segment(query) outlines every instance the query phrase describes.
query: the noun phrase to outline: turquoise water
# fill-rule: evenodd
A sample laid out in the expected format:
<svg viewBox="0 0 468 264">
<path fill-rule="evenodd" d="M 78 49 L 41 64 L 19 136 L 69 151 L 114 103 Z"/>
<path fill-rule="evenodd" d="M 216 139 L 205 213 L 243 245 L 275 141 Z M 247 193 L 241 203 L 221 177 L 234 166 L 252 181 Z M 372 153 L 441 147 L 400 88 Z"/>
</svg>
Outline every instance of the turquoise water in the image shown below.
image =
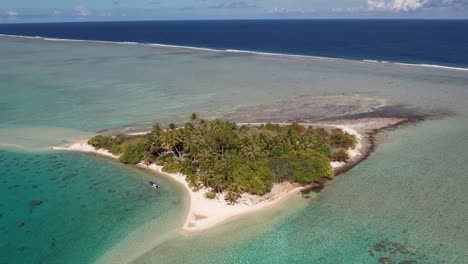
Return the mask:
<svg viewBox="0 0 468 264">
<path fill-rule="evenodd" d="M 467 189 L 468 77 L 467 71 L 459 71 L 343 61 L 260 56 L 131 45 L 62 42 L 5 38 L 0 39 L 0 174 L 0 230 L 3 238 L 0 242 L 0 263 L 123 263 L 190 263 L 379 263 L 379 258 L 388 258 L 395 263 L 412 260 L 422 263 L 466 263 L 468 245 L 466 228 L 468 199 L 463 191 Z M 378 149 L 369 159 L 337 179 L 323 192 L 307 200 L 297 196 L 276 209 L 243 218 L 203 234 L 192 235 L 180 234 L 179 229 L 186 207 L 186 196 L 179 186 L 153 174 L 109 160 L 82 154 L 50 151 L 48 147 L 87 138 L 101 129 L 150 126 L 153 121 L 181 120 L 194 110 L 207 117 L 224 116 L 248 106 L 267 105 L 291 98 L 300 106 L 302 99 L 317 97 L 323 101 L 339 98 L 343 109 L 348 109 L 348 104 L 360 104 L 365 100 L 389 104 L 405 104 L 427 113 L 449 110 L 455 115 L 400 128 L 380 135 Z M 164 188 L 156 192 L 146 184 L 156 176 Z M 42 200 L 42 204 L 32 207 L 32 200 Z"/>
<path fill-rule="evenodd" d="M 163 187 L 156 192 L 146 183 L 150 179 L 154 180 L 155 176 L 134 168 L 127 167 L 106 159 L 77 153 L 52 153 L 30 154 L 0 151 L 0 232 L 3 239 L 0 242 L 0 263 L 89 263 L 103 254 L 119 241 L 133 233 L 136 227 L 152 222 L 157 226 L 147 229 L 162 235 L 177 227 L 184 212 L 183 198 L 173 191 L 175 187 L 168 180 L 157 178 Z M 38 205 L 30 205 L 33 200 L 43 201 Z M 22 222 L 24 226 L 17 226 Z"/>
</svg>

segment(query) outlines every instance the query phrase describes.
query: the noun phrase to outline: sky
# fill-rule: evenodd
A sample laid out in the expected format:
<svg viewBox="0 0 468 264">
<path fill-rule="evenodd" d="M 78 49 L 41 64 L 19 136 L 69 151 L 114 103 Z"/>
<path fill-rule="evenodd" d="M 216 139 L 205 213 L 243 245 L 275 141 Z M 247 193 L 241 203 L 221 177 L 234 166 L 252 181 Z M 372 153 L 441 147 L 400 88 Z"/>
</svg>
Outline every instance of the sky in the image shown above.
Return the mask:
<svg viewBox="0 0 468 264">
<path fill-rule="evenodd" d="M 409 19 L 468 19 L 468 0 L 38 0 L 0 0 L 0 23 L 45 22 L 78 21 L 163 20 L 235 19 L 315 19 L 338 18 Z"/>
</svg>

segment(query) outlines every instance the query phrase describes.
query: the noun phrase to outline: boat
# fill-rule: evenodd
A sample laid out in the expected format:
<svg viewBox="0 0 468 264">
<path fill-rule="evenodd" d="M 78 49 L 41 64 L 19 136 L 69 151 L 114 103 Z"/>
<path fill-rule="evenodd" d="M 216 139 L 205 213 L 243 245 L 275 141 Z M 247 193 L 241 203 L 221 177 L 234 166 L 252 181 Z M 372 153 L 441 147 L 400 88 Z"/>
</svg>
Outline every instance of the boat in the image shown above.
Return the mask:
<svg viewBox="0 0 468 264">
<path fill-rule="evenodd" d="M 154 182 L 150 181 L 149 183 L 152 187 L 157 189 L 158 187 L 159 189 L 160 185 Z"/>
</svg>

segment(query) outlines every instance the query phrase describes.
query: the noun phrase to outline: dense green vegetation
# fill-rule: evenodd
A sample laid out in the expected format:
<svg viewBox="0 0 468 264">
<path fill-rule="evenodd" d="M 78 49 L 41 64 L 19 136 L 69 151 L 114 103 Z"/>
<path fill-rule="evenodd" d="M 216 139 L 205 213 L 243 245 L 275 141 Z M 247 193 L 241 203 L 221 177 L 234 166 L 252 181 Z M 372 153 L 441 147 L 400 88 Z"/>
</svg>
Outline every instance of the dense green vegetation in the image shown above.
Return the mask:
<svg viewBox="0 0 468 264">
<path fill-rule="evenodd" d="M 125 163 L 136 164 L 143 161 L 147 164 L 155 163 L 163 166 L 163 170 L 167 172 L 180 172 L 186 175 L 186 180 L 195 190 L 205 187 L 211 190 L 204 195 L 208 198 L 215 199 L 217 193 L 224 193 L 226 201 L 234 202 L 244 193 L 262 195 L 270 191 L 274 183 L 285 181 L 304 183 L 314 182 L 322 178 L 333 178 L 333 173 L 330 163 L 333 154 L 342 149 L 355 147 L 356 141 L 354 136 L 348 134 L 339 129 L 334 129 L 330 134 L 323 128 L 315 129 L 305 127 L 295 123 L 288 126 L 282 126 L 271 124 L 256 126 L 239 126 L 233 122 L 223 121 L 217 119 L 209 122 L 201 119 L 194 113 L 186 124 L 181 128 L 172 123 L 164 130 L 157 123 L 150 134 L 137 136 L 120 135 L 114 136 L 96 136 L 88 142 L 97 149 L 102 148 L 110 150 L 113 154 L 120 155 L 120 160 Z M 338 158 L 343 159 L 342 155 Z"/>
<path fill-rule="evenodd" d="M 331 154 L 333 155 L 331 156 L 333 161 L 337 161 L 342 162 L 347 161 L 349 159 L 349 155 L 346 149 L 341 149 L 337 151 Z"/>
<path fill-rule="evenodd" d="M 117 155 L 121 154 L 121 148 L 120 144 L 121 144 L 126 141 L 125 140 L 123 134 L 121 137 L 121 135 L 113 137 L 98 135 L 89 140 L 88 143 L 96 148 L 101 148 L 109 150 L 112 154 Z"/>
<path fill-rule="evenodd" d="M 355 148 L 356 143 L 356 139 L 354 135 L 349 134 L 338 128 L 334 128 L 328 137 L 330 143 L 332 147 L 338 148 L 342 148 L 346 149 L 351 148 Z"/>
<path fill-rule="evenodd" d="M 144 155 L 146 151 L 146 141 L 143 139 L 137 139 L 139 138 L 128 141 L 122 144 L 121 147 L 122 152 L 119 158 L 120 161 L 124 163 L 131 164 L 136 164 L 142 161 L 144 157 Z"/>
</svg>

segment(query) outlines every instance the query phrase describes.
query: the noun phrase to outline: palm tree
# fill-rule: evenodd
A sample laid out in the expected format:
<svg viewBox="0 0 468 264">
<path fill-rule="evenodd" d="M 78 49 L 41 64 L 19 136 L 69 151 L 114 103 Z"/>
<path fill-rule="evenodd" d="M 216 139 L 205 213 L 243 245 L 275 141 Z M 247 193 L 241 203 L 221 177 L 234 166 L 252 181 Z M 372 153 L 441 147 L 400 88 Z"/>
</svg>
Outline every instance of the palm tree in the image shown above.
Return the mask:
<svg viewBox="0 0 468 264">
<path fill-rule="evenodd" d="M 186 174 L 186 180 L 190 186 L 197 190 L 200 188 L 200 177 L 195 173 L 188 173 L 190 174 Z"/>
<path fill-rule="evenodd" d="M 148 151 L 147 151 L 144 153 L 143 162 L 146 166 L 149 166 L 152 162 L 152 156 L 150 152 Z"/>
<path fill-rule="evenodd" d="M 208 171 L 205 173 L 203 173 L 202 177 L 201 177 L 203 185 L 206 187 L 210 187 L 211 185 L 212 180 L 213 182 L 213 178 L 212 178 L 210 173 Z"/>
<path fill-rule="evenodd" d="M 225 195 L 225 200 L 229 202 L 231 204 L 237 203 L 236 202 L 238 197 L 238 193 L 234 192 L 235 191 L 228 190 Z"/>
<path fill-rule="evenodd" d="M 195 128 L 193 124 L 189 122 L 185 123 L 184 129 L 188 131 L 191 131 L 195 129 L 193 128 Z"/>
<path fill-rule="evenodd" d="M 164 148 L 169 151 L 176 151 L 177 156 L 181 157 L 180 146 L 180 145 L 182 141 L 177 130 L 170 130 L 172 131 L 167 131 L 163 134 L 161 138 L 161 142 Z"/>
<path fill-rule="evenodd" d="M 154 123 L 153 126 L 152 133 L 158 136 L 159 136 L 162 130 L 160 124 L 158 123 Z"/>
<path fill-rule="evenodd" d="M 199 123 L 201 127 L 201 131 L 205 131 L 207 126 L 207 122 L 203 119 L 201 119 L 200 118 Z"/>
<path fill-rule="evenodd" d="M 223 191 L 226 187 L 226 184 L 222 176 L 223 175 L 215 175 L 212 182 L 210 182 L 211 188 L 213 188 L 214 191 L 218 193 Z"/>
<path fill-rule="evenodd" d="M 190 116 L 190 121 L 194 122 L 199 119 L 199 115 L 197 113 L 193 112 Z"/>
<path fill-rule="evenodd" d="M 239 185 L 239 184 L 235 182 L 236 183 L 234 183 L 230 186 L 230 190 L 238 194 L 237 195 L 238 197 L 242 197 L 241 196 L 240 194 L 244 191 L 242 187 L 242 186 Z"/>
<path fill-rule="evenodd" d="M 245 157 L 252 160 L 256 158 L 258 155 L 258 153 L 259 149 L 254 145 L 250 142 L 251 143 L 243 146 L 242 151 Z"/>
<path fill-rule="evenodd" d="M 178 127 L 177 126 L 175 123 L 171 122 L 168 126 L 170 130 L 174 130 Z"/>
</svg>

